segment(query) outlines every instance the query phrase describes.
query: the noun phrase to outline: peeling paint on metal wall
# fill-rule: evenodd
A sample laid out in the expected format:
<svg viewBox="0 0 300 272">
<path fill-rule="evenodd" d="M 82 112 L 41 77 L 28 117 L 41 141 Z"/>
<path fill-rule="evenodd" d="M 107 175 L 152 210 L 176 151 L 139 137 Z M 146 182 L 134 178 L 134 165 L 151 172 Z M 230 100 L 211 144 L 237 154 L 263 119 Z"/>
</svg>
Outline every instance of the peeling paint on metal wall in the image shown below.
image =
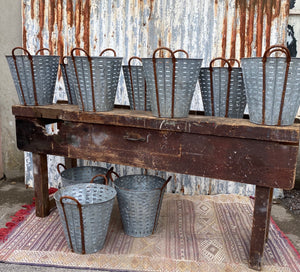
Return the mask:
<svg viewBox="0 0 300 272">
<path fill-rule="evenodd" d="M 105 48 L 110 47 L 115 49 L 118 56 L 122 56 L 124 65 L 131 56 L 149 57 L 157 47 L 164 46 L 174 49 L 184 48 L 192 58 L 203 58 L 203 66 L 208 66 L 210 60 L 216 57 L 235 58 L 239 59 L 243 57 L 261 56 L 267 46 L 274 44 L 285 44 L 287 23 L 289 11 L 289 0 L 216 0 L 212 1 L 202 0 L 169 0 L 108 0 L 104 1 L 96 0 L 47 0 L 43 1 L 33 0 L 23 0 L 23 44 L 31 53 L 42 47 L 50 48 L 53 54 L 69 55 L 73 47 L 82 47 L 92 55 L 98 55 Z M 183 185 L 189 193 L 196 190 L 203 179 L 181 177 L 182 183 L 178 185 L 173 184 L 175 191 L 182 191 Z M 128 100 L 122 73 L 115 103 L 128 104 Z M 202 102 L 198 85 L 197 87 L 191 109 L 202 109 Z M 58 92 L 64 88 L 61 78 L 58 85 Z M 177 182 L 181 176 L 177 175 Z"/>
</svg>

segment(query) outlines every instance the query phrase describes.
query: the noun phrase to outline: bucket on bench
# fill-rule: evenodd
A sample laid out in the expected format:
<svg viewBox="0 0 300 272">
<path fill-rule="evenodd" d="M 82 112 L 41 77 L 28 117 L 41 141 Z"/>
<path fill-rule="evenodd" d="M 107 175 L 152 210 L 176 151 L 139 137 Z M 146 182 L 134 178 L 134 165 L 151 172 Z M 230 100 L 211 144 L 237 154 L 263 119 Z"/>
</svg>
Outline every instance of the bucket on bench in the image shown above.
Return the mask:
<svg viewBox="0 0 300 272">
<path fill-rule="evenodd" d="M 22 105 L 38 106 L 39 105 L 48 105 L 53 103 L 54 94 L 60 57 L 51 55 L 39 55 L 40 52 L 46 51 L 50 52 L 48 48 L 43 48 L 37 51 L 35 55 L 31 55 L 25 48 L 17 47 L 12 50 L 12 55 L 6 57 L 14 83 L 18 96 L 19 100 Z M 15 55 L 15 50 L 23 50 L 27 55 Z"/>
<path fill-rule="evenodd" d="M 134 60 L 138 60 L 142 62 L 141 58 L 134 56 L 129 59 L 128 64 L 122 66 L 127 91 L 130 104 L 130 108 L 133 110 L 140 110 L 144 111 L 151 110 L 150 94 L 147 90 L 147 86 L 145 78 L 143 66 L 141 65 L 133 65 L 130 63 Z"/>
<path fill-rule="evenodd" d="M 238 67 L 232 67 L 229 60 L 222 58 L 215 58 L 210 62 L 210 66 L 205 68 L 200 68 L 199 80 L 204 109 L 206 116 L 213 116 L 235 118 L 243 118 L 244 111 L 246 106 L 246 97 L 242 73 L 242 68 Z M 214 62 L 219 60 L 225 62 L 228 67 L 213 67 Z M 238 66 L 240 66 L 239 62 L 234 59 L 230 59 L 238 62 Z"/>
</svg>

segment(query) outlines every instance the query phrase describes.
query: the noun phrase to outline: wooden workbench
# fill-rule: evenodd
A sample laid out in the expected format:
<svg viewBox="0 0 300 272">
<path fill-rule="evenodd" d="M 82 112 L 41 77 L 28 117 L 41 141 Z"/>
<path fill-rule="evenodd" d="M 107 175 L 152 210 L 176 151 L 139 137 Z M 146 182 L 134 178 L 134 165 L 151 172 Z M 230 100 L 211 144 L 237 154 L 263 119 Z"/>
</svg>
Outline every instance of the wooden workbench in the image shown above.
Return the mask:
<svg viewBox="0 0 300 272">
<path fill-rule="evenodd" d="M 255 125 L 244 119 L 234 119 L 210 117 L 191 115 L 187 118 L 174 119 L 158 118 L 152 116 L 151 112 L 134 111 L 119 108 L 108 112 L 80 112 L 77 106 L 62 104 L 44 106 L 13 106 L 12 110 L 16 120 L 17 145 L 20 150 L 33 152 L 34 186 L 36 198 L 36 215 L 42 217 L 49 215 L 50 205 L 48 190 L 47 161 L 47 154 L 63 156 L 67 158 L 92 160 L 179 173 L 233 181 L 256 185 L 256 190 L 251 241 L 250 246 L 249 266 L 260 271 L 265 242 L 268 236 L 273 188 L 293 189 L 294 185 L 296 165 L 299 142 L 299 124 L 283 127 Z M 51 135 L 46 133 L 45 124 L 57 123 L 58 129 L 57 134 Z"/>
</svg>

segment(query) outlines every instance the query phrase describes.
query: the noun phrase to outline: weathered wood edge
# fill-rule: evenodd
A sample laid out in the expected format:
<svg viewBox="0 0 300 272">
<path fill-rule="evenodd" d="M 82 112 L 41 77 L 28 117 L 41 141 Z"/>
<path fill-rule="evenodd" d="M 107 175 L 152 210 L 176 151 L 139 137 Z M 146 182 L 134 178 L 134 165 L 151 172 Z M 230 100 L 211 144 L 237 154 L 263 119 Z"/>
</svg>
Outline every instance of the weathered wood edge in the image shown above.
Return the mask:
<svg viewBox="0 0 300 272">
<path fill-rule="evenodd" d="M 224 136 L 257 140 L 262 140 L 287 143 L 298 145 L 299 141 L 300 124 L 295 124 L 292 126 L 272 126 L 256 125 L 245 119 L 239 119 L 191 115 L 187 118 L 158 118 L 153 116 L 151 112 L 137 111 L 133 111 L 128 109 L 116 108 L 114 110 L 106 112 L 84 112 L 79 110 L 78 106 L 65 104 L 55 104 L 46 106 L 26 106 L 18 105 L 12 106 L 12 112 L 15 116 L 41 118 L 74 122 L 79 122 L 94 123 L 119 126 L 127 126 L 153 129 L 170 131 L 185 132 L 205 135 Z"/>
</svg>

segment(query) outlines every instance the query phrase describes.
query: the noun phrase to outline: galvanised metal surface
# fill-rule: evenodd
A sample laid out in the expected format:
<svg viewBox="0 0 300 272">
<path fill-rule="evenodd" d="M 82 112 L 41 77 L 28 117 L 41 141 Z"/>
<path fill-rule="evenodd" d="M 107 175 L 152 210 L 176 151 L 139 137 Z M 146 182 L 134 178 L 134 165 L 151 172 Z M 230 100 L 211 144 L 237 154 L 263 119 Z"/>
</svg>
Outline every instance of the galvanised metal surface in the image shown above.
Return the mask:
<svg viewBox="0 0 300 272">
<path fill-rule="evenodd" d="M 203 66 L 208 66 L 211 59 L 218 57 L 239 59 L 243 57 L 260 56 L 270 44 L 285 44 L 289 7 L 289 0 L 270 0 L 266 1 L 250 0 L 188 0 L 184 1 L 176 0 L 167 1 L 161 0 L 108 0 L 104 1 L 96 0 L 23 0 L 23 44 L 31 53 L 42 47 L 49 47 L 55 55 L 70 55 L 71 50 L 75 47 L 82 47 L 91 55 L 98 55 L 105 48 L 109 47 L 114 48 L 125 64 L 131 56 L 150 57 L 157 47 L 165 46 L 175 50 L 180 48 L 186 50 L 192 58 L 203 58 Z M 200 192 L 200 193 L 231 192 L 246 194 L 253 194 L 254 188 L 237 187 L 235 183 L 216 182 L 199 177 L 175 175 L 168 187 L 169 191 L 189 193 Z M 121 75 L 115 103 L 129 104 L 123 75 Z M 198 84 L 191 106 L 192 109 L 202 109 L 202 103 Z M 62 77 L 60 77 L 56 92 L 56 98 L 65 97 Z M 26 175 L 31 176 L 32 166 L 30 155 L 26 154 Z M 119 174 L 133 171 L 121 166 Z M 49 157 L 49 161 L 57 165 L 57 160 Z M 55 184 L 57 179 L 48 179 Z M 50 162 L 49 173 L 52 168 Z M 31 178 L 26 179 L 32 182 Z"/>
</svg>

